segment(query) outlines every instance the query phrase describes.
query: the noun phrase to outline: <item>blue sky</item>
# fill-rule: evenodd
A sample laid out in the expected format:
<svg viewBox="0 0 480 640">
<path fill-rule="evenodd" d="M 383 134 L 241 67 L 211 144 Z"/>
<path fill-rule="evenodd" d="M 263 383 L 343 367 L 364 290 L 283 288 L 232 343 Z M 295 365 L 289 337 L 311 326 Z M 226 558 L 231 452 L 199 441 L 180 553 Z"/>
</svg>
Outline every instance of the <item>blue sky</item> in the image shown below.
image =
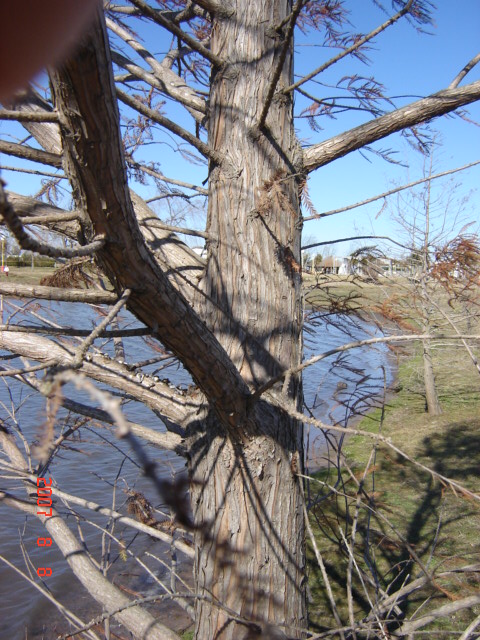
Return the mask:
<svg viewBox="0 0 480 640">
<path fill-rule="evenodd" d="M 349 58 L 336 65 L 320 78 L 323 83 L 334 84 L 343 76 L 355 73 L 373 77 L 384 84 L 388 95 L 396 96 L 395 105 L 400 106 L 446 87 L 463 67 L 479 50 L 480 8 L 478 0 L 438 0 L 434 26 L 426 28 L 432 35 L 420 34 L 403 19 L 378 37 L 369 54 L 371 64 L 367 66 Z M 375 144 L 374 148 L 395 150 L 395 159 L 409 168 L 390 164 L 370 153 L 364 156 L 356 152 L 312 173 L 309 184 L 310 195 L 319 212 L 344 206 L 373 196 L 395 186 L 421 177 L 422 158 L 397 133 L 388 138 Z M 305 224 L 304 236 L 307 241 L 327 241 L 360 233 L 398 236 L 398 229 L 392 221 L 387 208 L 377 217 L 382 204 L 378 202 L 355 210 Z M 444 171 L 479 159 L 480 128 L 457 117 L 437 119 L 429 127 L 438 133 L 441 146 L 435 156 L 436 171 Z M 197 166 L 187 162 L 172 150 L 167 137 L 141 151 L 143 159 L 158 162 L 161 170 L 170 177 L 199 184 L 205 180 L 207 173 L 206 166 Z M 341 115 L 338 120 L 324 119 L 322 132 L 312 132 L 304 120 L 297 120 L 299 135 L 312 143 L 319 142 L 370 119 L 367 114 L 355 112 Z M 306 72 L 316 67 L 332 55 L 332 51 L 316 45 L 321 45 L 319 34 L 311 34 L 306 38 L 299 34 L 296 40 L 296 73 Z M 368 32 L 386 19 L 385 15 L 369 0 L 353 0 L 345 4 L 351 9 L 351 21 L 355 31 Z M 32 193 L 38 188 L 39 182 L 11 172 L 2 172 L 10 189 L 24 193 Z M 153 52 L 167 51 L 170 37 L 158 41 L 158 31 L 140 24 L 138 32 Z M 459 196 L 476 189 L 480 170 L 480 165 L 456 176 L 456 182 L 460 183 Z M 165 106 L 165 114 L 193 130 L 191 119 L 185 119 L 183 108 L 168 102 Z M 468 216 L 475 218 L 479 195 L 474 191 L 470 198 Z M 321 97 L 339 92 L 310 84 L 309 89 Z M 334 253 L 343 255 L 353 250 L 352 242 L 336 245 Z M 480 123 L 480 104 L 468 107 L 470 118 Z M 480 65 L 467 76 L 464 83 L 480 79 Z M 137 187 L 145 198 L 155 196 L 154 187 Z M 4 122 L 0 124 L 1 132 L 8 130 L 23 136 L 19 128 L 12 130 L 12 125 Z M 1 163 L 18 166 L 20 161 L 2 156 Z M 199 219 L 188 220 L 188 224 L 202 223 Z M 297 97 L 297 107 L 302 108 L 302 99 Z M 435 183 L 435 188 L 442 189 L 441 180 Z"/>
</svg>

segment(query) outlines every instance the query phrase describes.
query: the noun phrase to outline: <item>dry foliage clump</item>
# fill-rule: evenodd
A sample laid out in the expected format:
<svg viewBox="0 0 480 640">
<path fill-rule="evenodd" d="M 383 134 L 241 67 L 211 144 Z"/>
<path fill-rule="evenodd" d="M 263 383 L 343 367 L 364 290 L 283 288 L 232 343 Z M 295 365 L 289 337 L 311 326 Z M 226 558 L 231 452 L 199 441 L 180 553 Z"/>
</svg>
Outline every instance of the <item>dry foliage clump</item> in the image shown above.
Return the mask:
<svg viewBox="0 0 480 640">
<path fill-rule="evenodd" d="M 79 258 L 72 260 L 65 265 L 59 268 L 51 275 L 45 276 L 40 282 L 41 285 L 51 286 L 61 288 L 80 288 L 87 287 L 93 283 L 92 277 L 87 274 L 84 269 L 87 264 L 90 266 L 91 262 L 90 258 Z"/>
</svg>

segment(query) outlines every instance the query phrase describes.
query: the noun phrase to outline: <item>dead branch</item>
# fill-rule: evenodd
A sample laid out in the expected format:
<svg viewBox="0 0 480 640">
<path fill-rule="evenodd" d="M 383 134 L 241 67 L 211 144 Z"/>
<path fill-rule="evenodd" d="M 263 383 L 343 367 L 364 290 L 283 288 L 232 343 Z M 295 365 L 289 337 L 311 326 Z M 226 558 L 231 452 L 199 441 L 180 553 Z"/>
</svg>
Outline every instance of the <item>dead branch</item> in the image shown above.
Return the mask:
<svg viewBox="0 0 480 640">
<path fill-rule="evenodd" d="M 113 304 L 117 301 L 118 297 L 114 292 L 78 289 L 67 289 L 38 285 L 25 285 L 13 283 L 0 282 L 0 295 L 3 295 L 20 298 L 35 298 L 45 300 L 53 300 L 69 302 L 83 302 L 93 304 Z"/>
</svg>

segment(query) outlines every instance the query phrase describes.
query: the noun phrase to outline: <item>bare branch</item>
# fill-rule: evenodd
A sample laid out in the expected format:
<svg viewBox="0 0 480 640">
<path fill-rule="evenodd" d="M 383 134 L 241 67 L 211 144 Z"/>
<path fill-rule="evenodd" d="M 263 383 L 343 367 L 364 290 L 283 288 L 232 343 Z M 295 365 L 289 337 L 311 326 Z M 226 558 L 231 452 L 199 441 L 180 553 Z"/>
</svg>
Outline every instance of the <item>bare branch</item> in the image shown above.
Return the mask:
<svg viewBox="0 0 480 640">
<path fill-rule="evenodd" d="M 304 150 L 304 167 L 306 172 L 310 172 L 371 143 L 386 137 L 395 132 L 414 126 L 450 112 L 459 107 L 473 102 L 480 99 L 480 80 L 460 88 L 446 89 L 396 110 Z"/>
<path fill-rule="evenodd" d="M 207 239 L 211 237 L 208 233 L 198 230 L 175 226 L 166 224 L 157 219 L 144 219 L 139 225 L 146 225 L 152 228 L 157 228 L 162 229 L 176 233 L 201 237 Z"/>
<path fill-rule="evenodd" d="M 151 409 L 156 412 L 167 422 L 182 426 L 202 407 L 204 400 L 201 394 L 194 396 L 188 395 L 148 375 L 134 375 L 127 366 L 105 356 L 97 354 L 89 354 L 80 371 L 89 377 L 99 382 L 109 385 L 142 402 Z M 74 349 L 65 345 L 60 345 L 46 338 L 30 334 L 16 333 L 5 330 L 0 333 L 0 347 L 4 349 L 44 364 L 51 364 L 53 360 L 55 364 L 64 367 L 71 367 L 74 356 Z"/>
<path fill-rule="evenodd" d="M 131 0 L 131 3 L 139 9 L 143 15 L 149 18 L 175 35 L 188 45 L 193 50 L 199 53 L 217 67 L 221 67 L 224 61 L 213 54 L 197 40 L 186 33 L 173 22 L 165 18 L 162 14 L 157 12 L 144 1 L 146 0 Z"/>
<path fill-rule="evenodd" d="M 36 175 L 54 178 L 60 180 L 67 180 L 68 178 L 64 174 L 35 170 L 25 168 L 21 167 L 16 167 L 4 165 L 0 165 L 0 169 L 3 171 L 10 171 L 23 173 L 32 175 Z"/>
<path fill-rule="evenodd" d="M 105 244 L 105 237 L 103 234 L 99 235 L 91 243 L 75 248 L 65 248 L 55 247 L 50 244 L 41 242 L 34 239 L 25 232 L 22 222 L 10 204 L 4 191 L 2 182 L 0 179 L 0 214 L 11 232 L 15 237 L 19 244 L 23 249 L 33 251 L 43 255 L 55 258 L 60 257 L 70 258 L 91 255 L 101 249 Z"/>
<path fill-rule="evenodd" d="M 205 100 L 198 95 L 193 88 L 189 87 L 186 82 L 171 70 L 167 64 L 159 63 L 156 58 L 125 29 L 107 17 L 106 22 L 109 29 L 129 45 L 148 63 L 152 70 L 152 75 L 120 54 L 112 52 L 112 61 L 161 91 L 165 94 L 189 108 L 191 113 L 196 120 L 200 122 L 204 117 L 206 110 Z"/>
<path fill-rule="evenodd" d="M 37 516 L 37 503 L 22 500 L 5 492 L 0 492 L 0 501 L 21 511 L 38 517 L 42 522 L 64 556 L 75 575 L 89 593 L 107 610 L 117 611 L 120 606 L 125 608 L 119 613 L 113 614 L 133 635 L 139 635 L 146 640 L 180 640 L 179 636 L 156 620 L 147 612 L 138 607 L 130 607 L 131 602 L 120 589 L 111 584 L 95 566 L 89 558 L 83 545 L 79 543 L 57 511 L 52 508 L 52 517 Z"/>
<path fill-rule="evenodd" d="M 21 220 L 25 224 L 49 225 L 57 231 L 67 235 L 71 238 L 77 238 L 80 229 L 79 224 L 82 214 L 78 211 L 68 211 L 36 199 L 11 192 L 6 190 L 8 200 Z M 66 224 L 73 222 L 74 221 L 78 224 Z"/>
<path fill-rule="evenodd" d="M 355 240 L 372 239 L 377 239 L 386 240 L 400 247 L 405 249 L 406 246 L 387 236 L 367 235 L 362 236 L 356 236 L 331 240 L 322 242 L 318 242 L 314 243 L 304 246 L 302 246 L 302 250 L 306 250 L 311 248 L 338 243 Z"/>
<path fill-rule="evenodd" d="M 423 470 L 432 477 L 437 479 L 460 494 L 469 498 L 476 502 L 480 502 L 480 495 L 471 491 L 456 481 L 441 474 L 413 458 L 394 444 L 391 439 L 380 434 L 356 428 L 343 427 L 337 424 L 327 424 L 315 418 L 300 413 L 292 403 L 288 400 L 284 394 L 276 393 L 271 390 L 266 392 L 269 401 L 288 412 L 290 416 L 305 423 L 310 424 L 326 431 L 362 436 L 369 438 L 384 444 L 413 465 Z"/>
<path fill-rule="evenodd" d="M 164 181 L 164 182 L 178 186 L 187 188 L 196 191 L 202 195 L 208 195 L 208 190 L 200 186 L 174 179 L 166 177 L 161 173 L 147 166 L 140 164 L 132 159 L 127 157 L 127 163 L 131 165 L 134 168 L 140 170 L 146 174 Z"/>
<path fill-rule="evenodd" d="M 67 289 L 38 285 L 25 285 L 13 283 L 0 282 L 0 295 L 3 295 L 20 298 L 34 298 L 46 300 L 53 300 L 71 302 L 83 302 L 93 304 L 113 304 L 117 301 L 118 297 L 114 292 L 77 289 Z"/>
<path fill-rule="evenodd" d="M 77 337 L 87 337 L 91 335 L 91 331 L 84 329 L 79 329 L 67 327 L 63 328 L 48 327 L 44 327 L 36 325 L 24 325 L 0 324 L 0 331 L 9 331 L 13 333 L 27 333 L 49 335 L 59 335 Z M 152 329 L 141 327 L 143 328 L 129 329 L 100 330 L 98 337 L 103 338 L 128 337 L 136 337 L 152 335 Z"/>
<path fill-rule="evenodd" d="M 299 365 L 283 372 L 270 380 L 256 390 L 252 396 L 252 400 L 257 399 L 276 384 L 288 376 L 291 376 L 330 356 L 363 346 L 395 342 L 406 342 L 424 340 L 446 340 L 450 339 L 457 340 L 463 340 L 467 339 L 480 340 L 480 335 L 464 335 L 460 334 L 454 335 L 448 335 L 440 334 L 436 335 L 422 334 L 405 334 L 403 335 L 396 335 L 373 338 L 347 343 L 318 355 L 313 357 Z"/>
<path fill-rule="evenodd" d="M 20 122 L 58 122 L 58 113 L 51 111 L 42 111 L 30 112 L 0 109 L 0 120 L 14 120 Z"/>
<path fill-rule="evenodd" d="M 115 305 L 111 308 L 109 312 L 105 317 L 98 325 L 88 336 L 76 350 L 72 364 L 73 368 L 81 368 L 83 360 L 89 348 L 101 334 L 126 304 L 131 293 L 131 289 L 126 289 L 122 294 Z"/>
<path fill-rule="evenodd" d="M 62 159 L 61 155 L 37 149 L 24 145 L 0 140 L 0 153 L 5 153 L 5 154 L 40 163 L 61 168 L 62 168 Z"/>
<path fill-rule="evenodd" d="M 391 632 L 392 636 L 403 638 L 407 637 L 415 631 L 440 618 L 451 616 L 454 614 L 467 608 L 469 609 L 480 603 L 480 594 L 477 594 L 458 600 L 453 601 L 439 607 L 425 616 L 406 621 L 400 628 Z"/>
<path fill-rule="evenodd" d="M 278 82 L 280 78 L 287 54 L 293 35 L 296 22 L 299 15 L 302 9 L 306 4 L 306 0 L 297 0 L 291 13 L 287 30 L 283 39 L 282 46 L 271 80 L 267 89 L 265 101 L 257 126 L 258 129 L 262 129 L 265 123 L 270 106 L 273 99 Z"/>
<path fill-rule="evenodd" d="M 193 0 L 194 4 L 198 6 L 212 14 L 215 14 L 222 17 L 227 17 L 232 12 L 229 9 L 230 2 L 222 2 L 218 0 Z"/>
<path fill-rule="evenodd" d="M 457 87 L 463 79 L 480 61 L 480 53 L 479 53 L 467 63 L 461 71 L 451 83 L 448 88 L 452 89 Z"/>
<path fill-rule="evenodd" d="M 219 164 L 221 164 L 222 157 L 217 153 L 208 145 L 200 140 L 194 135 L 187 131 L 171 120 L 163 116 L 157 111 L 152 109 L 145 105 L 139 100 L 131 96 L 117 88 L 117 93 L 119 100 L 133 109 L 169 130 L 196 148 L 201 154 Z"/>
<path fill-rule="evenodd" d="M 340 60 L 360 49 L 365 44 L 396 22 L 402 17 L 410 11 L 413 0 L 409 0 L 403 8 L 393 16 L 381 25 L 362 38 L 361 38 L 348 48 L 341 52 L 336 56 L 323 64 L 290 86 L 283 90 L 284 94 L 292 91 L 299 87 L 312 78 L 336 63 Z"/>
<path fill-rule="evenodd" d="M 347 206 L 303 218 L 304 222 L 314 219 L 317 219 L 344 212 L 366 205 L 394 194 L 432 180 L 459 172 L 480 164 L 480 160 L 479 160 L 460 167 L 422 178 L 404 185 L 397 187 L 373 197 Z"/>
</svg>

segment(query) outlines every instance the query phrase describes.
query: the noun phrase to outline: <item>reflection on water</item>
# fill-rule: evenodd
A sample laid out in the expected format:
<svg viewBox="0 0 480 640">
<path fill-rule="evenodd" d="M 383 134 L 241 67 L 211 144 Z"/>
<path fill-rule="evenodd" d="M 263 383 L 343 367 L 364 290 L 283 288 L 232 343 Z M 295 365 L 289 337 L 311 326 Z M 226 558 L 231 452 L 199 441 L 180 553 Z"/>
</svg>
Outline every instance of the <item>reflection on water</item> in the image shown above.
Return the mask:
<svg viewBox="0 0 480 640">
<path fill-rule="evenodd" d="M 156 499 L 147 480 L 140 475 L 138 466 L 123 442 L 116 440 L 113 429 L 101 428 L 94 421 L 80 429 L 62 453 L 56 457 L 48 473 L 64 491 L 125 513 L 127 496 L 126 491 L 132 489 L 142 492 L 154 503 Z M 376 349 L 356 349 L 341 357 L 324 360 L 307 369 L 304 374 L 304 402 L 317 418 L 342 424 L 352 414 L 365 412 L 372 401 L 372 394 L 378 395 L 384 387 L 384 371 L 388 385 L 391 381 L 391 369 L 388 365 L 387 348 L 382 346 Z M 165 578 L 166 570 L 161 564 L 170 560 L 170 549 L 142 534 L 138 536 L 130 530 L 118 524 L 114 525 L 105 518 L 72 505 L 75 516 L 70 511 L 67 520 L 73 531 L 83 539 L 93 557 L 105 566 L 114 563 L 109 575 L 125 579 L 127 572 L 129 589 L 143 593 L 158 589 L 155 580 Z M 0 553 L 18 568 L 31 576 L 38 583 L 34 570 L 40 566 L 51 566 L 54 575 L 46 582 L 53 595 L 87 622 L 97 610 L 90 598 L 72 575 L 55 546 L 39 548 L 36 541 L 46 533 L 37 518 L 24 516 L 0 503 Z M 30 638 L 54 639 L 68 628 L 63 621 L 57 629 L 55 621 L 60 619 L 54 606 L 12 569 L 0 562 L 0 638 L 15 640 Z M 28 441 L 32 440 L 45 420 L 45 403 L 37 394 L 19 381 L 0 378 L 0 418 L 11 430 L 20 429 Z M 305 330 L 305 358 L 324 352 L 348 341 L 370 337 L 368 325 L 352 327 L 348 339 L 340 326 L 321 322 Z M 51 302 L 33 309 L 53 323 L 90 329 L 100 319 L 97 313 L 86 314 L 82 305 Z M 150 447 L 150 453 L 158 465 L 158 472 L 168 477 L 185 469 L 185 461 L 174 454 Z M 123 409 L 130 420 L 163 431 L 163 425 L 156 415 L 139 403 L 128 400 Z M 141 338 L 125 341 L 127 362 L 139 362 L 152 357 L 152 350 Z M 326 449 L 323 434 L 315 429 L 306 429 L 310 453 L 316 462 Z M 175 364 L 156 374 L 177 384 L 189 385 L 189 375 Z M 146 578 L 133 561 L 126 562 L 130 545 L 135 538 L 135 550 L 151 568 L 152 575 Z M 67 384 L 65 396 L 89 404 L 89 399 Z M 19 496 L 24 496 L 23 484 L 2 481 L 2 486 Z M 113 344 L 99 340 L 96 344 L 102 351 L 113 355 Z M 98 527 L 107 528 L 116 540 L 99 535 Z M 121 326 L 134 326 L 133 318 L 125 314 Z M 57 501 L 57 509 L 66 515 L 68 509 Z M 18 311 L 14 321 L 19 322 L 27 316 Z M 153 372 L 159 364 L 146 367 L 146 371 Z M 146 556 L 146 552 L 156 555 L 157 559 Z M 66 412 L 60 410 L 59 415 L 66 417 Z"/>
</svg>

